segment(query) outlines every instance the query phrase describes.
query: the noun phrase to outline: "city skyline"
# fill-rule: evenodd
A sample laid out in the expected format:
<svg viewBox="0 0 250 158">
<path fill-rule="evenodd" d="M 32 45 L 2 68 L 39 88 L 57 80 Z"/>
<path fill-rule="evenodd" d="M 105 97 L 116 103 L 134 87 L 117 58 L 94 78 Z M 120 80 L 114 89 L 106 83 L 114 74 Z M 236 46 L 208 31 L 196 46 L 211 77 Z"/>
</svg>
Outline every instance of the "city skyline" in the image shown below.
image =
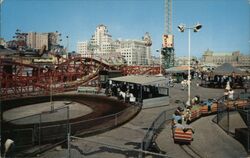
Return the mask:
<svg viewBox="0 0 250 158">
<path fill-rule="evenodd" d="M 97 25 L 102 24 L 106 25 L 113 40 L 118 39 L 141 39 L 145 32 L 149 32 L 153 42 L 152 49 L 152 55 L 158 55 L 155 50 L 161 48 L 162 36 L 164 32 L 164 0 L 155 1 L 151 0 L 142 1 L 140 0 L 129 1 L 123 0 L 122 1 L 108 0 L 103 1 L 99 0 L 90 1 L 86 0 L 81 1 L 77 0 L 69 1 L 68 0 L 60 1 L 56 0 L 52 1 L 44 0 L 45 1 L 25 0 L 19 1 L 15 0 L 3 1 L 1 8 L 2 21 L 1 34 L 7 40 L 11 40 L 17 28 L 24 32 L 52 32 L 59 31 L 62 35 L 63 40 L 62 45 L 66 46 L 66 36 L 69 36 L 69 42 L 70 51 L 76 51 L 77 42 L 89 40 Z M 250 22 L 249 17 L 250 6 L 248 0 L 241 0 L 237 1 L 231 0 L 207 0 L 202 2 L 195 0 L 186 1 L 180 0 L 173 0 L 173 33 L 175 36 L 174 42 L 175 46 L 175 52 L 177 56 L 187 56 L 188 44 L 188 32 L 182 33 L 178 32 L 177 27 L 181 22 L 188 26 L 192 26 L 199 22 L 204 26 L 199 33 L 191 33 L 191 49 L 192 55 L 201 57 L 203 52 L 209 49 L 219 52 L 228 51 L 239 51 L 245 54 L 250 54 L 250 45 L 249 41 L 250 35 Z"/>
</svg>

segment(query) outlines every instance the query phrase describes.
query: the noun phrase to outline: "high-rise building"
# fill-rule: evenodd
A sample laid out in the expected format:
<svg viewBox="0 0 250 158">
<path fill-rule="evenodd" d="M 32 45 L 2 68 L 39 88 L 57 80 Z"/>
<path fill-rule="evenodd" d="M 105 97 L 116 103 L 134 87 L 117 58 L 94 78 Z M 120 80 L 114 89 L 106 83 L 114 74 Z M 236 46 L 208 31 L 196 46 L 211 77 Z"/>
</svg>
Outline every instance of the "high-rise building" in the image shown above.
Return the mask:
<svg viewBox="0 0 250 158">
<path fill-rule="evenodd" d="M 27 47 L 30 48 L 36 48 L 36 32 L 31 32 L 27 34 L 27 41 L 26 39 Z"/>
<path fill-rule="evenodd" d="M 151 48 L 152 42 L 149 33 L 146 33 L 142 39 L 143 40 L 112 40 L 112 36 L 108 33 L 108 28 L 104 25 L 98 25 L 94 34 L 88 43 L 87 41 L 84 42 L 78 42 L 77 45 L 77 53 L 81 54 L 82 57 L 98 56 L 102 58 L 110 58 L 110 56 L 114 56 L 114 54 L 119 54 L 123 56 L 127 62 L 128 65 L 150 65 L 151 63 Z"/>
<path fill-rule="evenodd" d="M 152 64 L 151 53 L 151 47 L 152 43 L 151 38 L 148 32 L 146 32 L 142 39 L 143 40 L 129 40 L 121 41 L 120 44 L 120 49 L 116 51 L 121 53 L 127 62 L 128 65 L 150 65 Z"/>
<path fill-rule="evenodd" d="M 26 42 L 28 47 L 34 49 L 41 49 L 44 45 L 46 46 L 46 50 L 48 50 L 48 33 L 43 33 L 31 32 L 27 34 L 27 37 Z"/>
<path fill-rule="evenodd" d="M 112 37 L 108 32 L 108 30 L 106 26 L 101 24 L 97 26 L 94 36 L 93 34 L 92 37 L 90 41 L 90 47 L 92 47 L 93 52 L 96 53 L 100 54 L 104 54 L 112 52 L 114 52 L 114 46 L 112 44 Z"/>
<path fill-rule="evenodd" d="M 36 45 L 35 49 L 40 49 L 45 45 L 46 46 L 46 50 L 48 50 L 48 33 L 38 33 L 36 36 Z"/>
<path fill-rule="evenodd" d="M 148 65 L 147 52 L 147 47 L 145 47 L 145 42 L 140 40 L 128 40 L 124 41 L 121 41 L 121 48 L 120 50 L 122 55 L 125 59 L 126 60 L 128 65 Z"/>
<path fill-rule="evenodd" d="M 0 45 L 4 46 L 5 47 L 6 47 L 6 43 L 4 39 L 5 38 L 0 38 Z"/>
<path fill-rule="evenodd" d="M 88 50 L 88 42 L 86 41 L 82 42 L 77 42 L 77 53 L 80 54 L 81 57 L 91 57 L 92 53 L 89 51 Z"/>
</svg>

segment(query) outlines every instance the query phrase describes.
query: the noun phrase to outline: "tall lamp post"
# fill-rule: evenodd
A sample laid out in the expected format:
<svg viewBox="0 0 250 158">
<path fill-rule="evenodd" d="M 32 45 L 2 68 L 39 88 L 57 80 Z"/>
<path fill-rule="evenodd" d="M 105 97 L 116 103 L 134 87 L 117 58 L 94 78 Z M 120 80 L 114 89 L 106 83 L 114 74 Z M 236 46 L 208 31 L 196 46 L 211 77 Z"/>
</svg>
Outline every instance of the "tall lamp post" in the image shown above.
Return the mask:
<svg viewBox="0 0 250 158">
<path fill-rule="evenodd" d="M 191 64 L 190 65 L 191 57 L 191 37 L 190 39 L 191 34 L 191 30 L 195 31 L 193 32 L 198 32 L 202 27 L 202 25 L 198 23 L 194 26 L 190 27 L 186 27 L 186 25 L 184 24 L 180 24 L 178 27 L 178 28 L 180 32 L 184 32 L 187 28 L 188 30 L 188 60 L 189 58 L 188 63 L 188 100 L 186 104 L 188 105 L 186 106 L 190 106 L 191 96 L 190 84 L 191 80 L 190 68 Z"/>
<path fill-rule="evenodd" d="M 66 48 L 67 46 L 66 52 L 67 50 L 66 55 L 67 60 L 68 59 L 69 53 L 68 54 L 69 50 L 69 36 L 66 36 L 67 40 L 67 44 Z"/>
<path fill-rule="evenodd" d="M 162 76 L 162 58 L 161 53 L 159 49 L 157 49 L 156 52 L 160 52 L 159 56 L 160 60 L 160 64 L 159 62 L 160 66 L 160 71 L 159 75 Z"/>
</svg>

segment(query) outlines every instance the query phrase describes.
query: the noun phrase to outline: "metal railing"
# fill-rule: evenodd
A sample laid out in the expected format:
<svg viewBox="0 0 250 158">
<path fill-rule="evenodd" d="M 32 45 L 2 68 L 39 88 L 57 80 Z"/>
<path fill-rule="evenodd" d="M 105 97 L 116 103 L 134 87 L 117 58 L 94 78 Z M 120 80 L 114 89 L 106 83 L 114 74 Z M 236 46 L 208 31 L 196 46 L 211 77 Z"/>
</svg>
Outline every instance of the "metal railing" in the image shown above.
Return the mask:
<svg viewBox="0 0 250 158">
<path fill-rule="evenodd" d="M 101 132 L 115 127 L 119 125 L 124 123 L 133 117 L 142 108 L 136 105 L 132 105 L 122 111 L 112 114 L 96 118 L 80 121 L 69 123 L 69 110 L 68 106 L 55 109 L 55 111 L 60 112 L 62 117 L 62 121 L 60 121 L 56 124 L 51 125 L 43 119 L 50 117 L 47 113 L 41 113 L 21 118 L 8 121 L 8 124 L 14 127 L 3 130 L 2 138 L 6 139 L 11 137 L 15 142 L 15 148 L 19 151 L 25 150 L 27 148 L 37 146 L 38 151 L 34 152 L 38 153 L 43 150 L 43 144 L 47 144 L 50 142 L 56 143 L 57 142 L 64 142 L 67 140 L 68 134 L 77 136 L 81 136 L 95 133 L 96 132 Z M 25 128 L 18 129 L 19 125 L 27 121 L 31 121 L 29 127 Z"/>
<path fill-rule="evenodd" d="M 167 119 L 171 119 L 169 118 L 167 118 L 166 111 L 162 111 L 164 112 L 161 112 L 158 116 L 153 122 L 148 130 L 141 143 L 141 149 L 144 150 L 148 150 L 148 149 L 150 146 L 152 142 L 153 141 L 154 141 L 156 134 L 156 133 L 160 131 L 160 130 L 163 126 Z"/>
<path fill-rule="evenodd" d="M 242 117 L 244 119 L 247 126 L 247 128 L 242 129 L 238 129 L 236 133 L 235 134 L 235 138 L 241 142 L 246 149 L 249 154 L 250 152 L 250 108 L 247 110 L 239 109 L 238 111 Z"/>
<path fill-rule="evenodd" d="M 217 100 L 218 104 L 217 114 L 213 121 L 221 128 L 227 133 L 233 136 L 242 143 L 248 153 L 250 153 L 250 104 L 249 99 L 250 93 L 240 93 L 234 95 L 234 99 L 229 101 L 222 97 Z M 245 121 L 247 127 L 245 128 L 244 126 L 236 125 L 231 124 L 232 119 L 232 115 L 237 115 L 238 111 L 242 117 Z M 245 106 L 241 107 L 237 107 L 237 100 L 247 100 L 248 102 Z"/>
<path fill-rule="evenodd" d="M 3 140 L 10 138 L 15 141 L 15 148 L 17 152 L 20 151 L 24 150 L 27 148 L 31 147 L 36 146 L 39 151 L 41 150 L 41 145 L 48 142 L 62 140 L 66 140 L 67 136 L 67 134 L 69 131 L 69 108 L 68 106 L 64 106 L 62 107 L 56 108 L 53 110 L 60 114 L 60 123 L 56 125 L 48 125 L 49 119 L 50 121 L 52 116 L 53 118 L 53 112 L 44 113 L 40 113 L 11 120 L 5 122 L 5 126 L 6 125 L 10 127 L 4 127 L 2 131 L 3 132 L 2 137 Z"/>
</svg>

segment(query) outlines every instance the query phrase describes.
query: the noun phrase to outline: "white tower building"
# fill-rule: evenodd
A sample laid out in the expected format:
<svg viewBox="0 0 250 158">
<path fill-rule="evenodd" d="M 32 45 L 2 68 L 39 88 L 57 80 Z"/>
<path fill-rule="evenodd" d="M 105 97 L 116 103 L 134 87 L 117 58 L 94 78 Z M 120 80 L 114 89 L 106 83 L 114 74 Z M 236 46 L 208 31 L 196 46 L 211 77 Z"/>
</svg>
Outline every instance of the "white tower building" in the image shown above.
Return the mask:
<svg viewBox="0 0 250 158">
<path fill-rule="evenodd" d="M 114 46 L 112 44 L 112 37 L 108 32 L 108 30 L 106 26 L 101 24 L 97 26 L 95 33 L 92 37 L 90 41 L 90 48 L 91 46 L 94 53 L 95 55 L 96 53 L 100 55 L 105 54 L 112 52 L 114 52 Z"/>
<path fill-rule="evenodd" d="M 151 49 L 152 41 L 150 35 L 146 32 L 142 39 L 140 40 L 112 40 L 112 36 L 108 33 L 108 28 L 104 25 L 98 25 L 95 32 L 89 42 L 85 41 L 86 42 L 78 42 L 77 45 L 77 53 L 81 54 L 82 57 L 100 57 L 103 59 L 107 58 L 108 59 L 114 57 L 118 55 L 122 55 L 125 59 L 126 60 L 128 65 L 150 65 L 151 63 Z"/>
</svg>

